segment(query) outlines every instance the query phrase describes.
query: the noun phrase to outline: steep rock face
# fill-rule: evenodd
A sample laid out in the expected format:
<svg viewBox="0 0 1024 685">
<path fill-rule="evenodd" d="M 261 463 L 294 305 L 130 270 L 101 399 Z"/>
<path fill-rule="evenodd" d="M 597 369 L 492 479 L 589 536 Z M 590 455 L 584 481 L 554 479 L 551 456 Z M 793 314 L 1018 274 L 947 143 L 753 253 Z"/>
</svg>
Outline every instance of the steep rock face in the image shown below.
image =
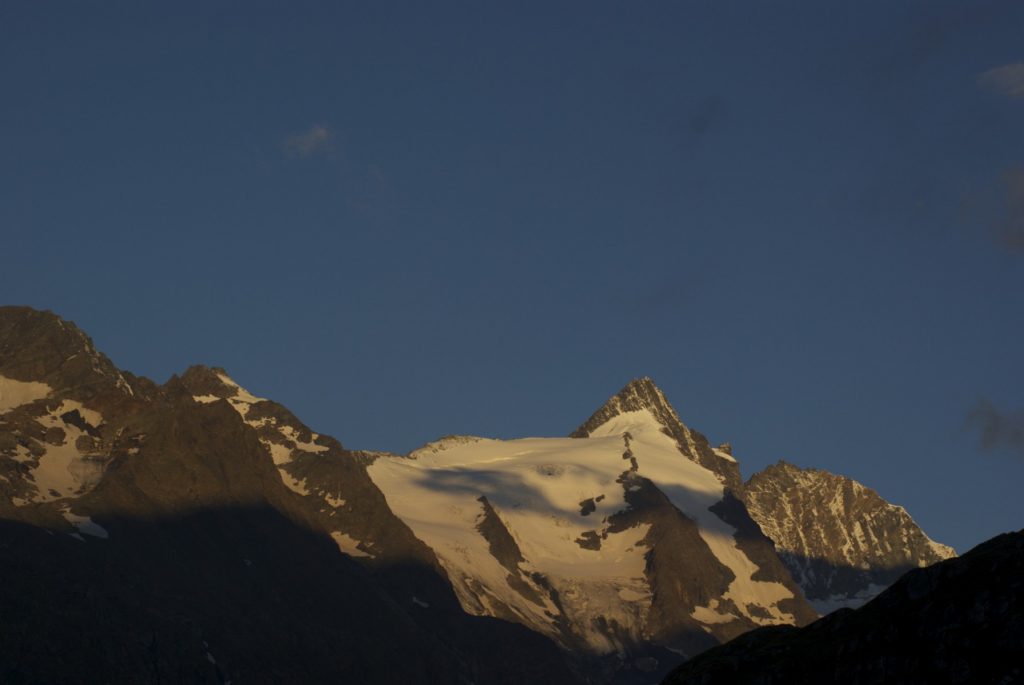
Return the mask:
<svg viewBox="0 0 1024 685">
<path fill-rule="evenodd" d="M 352 556 L 384 563 L 413 559 L 436 567 L 433 555 L 389 509 L 381 493 L 368 477 L 365 467 L 373 460 L 368 455 L 348 450 L 334 438 L 314 432 L 285 407 L 270 400 L 254 396 L 236 383 L 220 368 L 192 367 L 177 381 L 190 395 L 192 400 L 206 407 L 230 407 L 245 426 L 251 428 L 257 443 L 271 460 L 263 460 L 276 472 L 277 480 L 297 497 L 280 498 L 293 503 L 309 518 L 315 518 L 320 526 L 330 533 L 342 551 Z"/>
<path fill-rule="evenodd" d="M 888 503 L 872 490 L 851 479 L 815 469 L 802 469 L 783 461 L 752 476 L 744 488 L 744 498 L 748 509 L 764 533 L 774 541 L 777 550 L 810 601 L 822 613 L 844 606 L 858 606 L 872 597 L 909 569 L 926 566 L 956 555 L 954 549 L 931 541 L 902 507 Z"/>
<path fill-rule="evenodd" d="M 114 457 L 135 447 L 121 436 L 120 425 L 124 418 L 139 410 L 156 392 L 155 384 L 120 372 L 75 325 L 51 314 L 24 307 L 1 307 L 0 312 L 0 512 L 78 496 L 93 489 Z M 18 519 L 23 511 L 9 511 L 9 518 Z"/>
<path fill-rule="evenodd" d="M 313 433 L 282 406 L 249 394 L 221 371 L 197 367 L 162 386 L 118 371 L 74 325 L 51 314 L 20 308 L 0 308 L 0 568 L 6 569 L 0 593 L 0 682 L 296 682 L 461 683 L 578 682 L 555 645 L 517 625 L 465 615 L 433 553 L 393 514 L 365 471 L 373 457 L 345 450 L 335 439 Z"/>
<path fill-rule="evenodd" d="M 813 685 L 835 683 L 931 685 L 982 683 L 1016 684 L 1024 681 L 1024 551 L 1024 530 L 999 536 L 956 558 L 907 572 L 890 588 L 861 608 L 839 610 L 802 629 L 782 626 L 759 629 L 709 651 L 684 664 L 664 681 L 665 685 Z"/>
<path fill-rule="evenodd" d="M 368 470 L 397 515 L 436 553 L 466 611 L 521 622 L 578 654 L 607 655 L 606 680 L 650 679 L 681 658 L 760 625 L 809 622 L 816 616 L 733 490 L 740 482 L 737 464 L 727 452 L 714 450 L 700 434 L 685 427 L 659 389 L 647 378 L 629 384 L 569 438 L 531 438 L 506 441 L 451 435 L 403 457 L 382 455 Z"/>
<path fill-rule="evenodd" d="M 64 320 L 49 312 L 38 311 L 28 307 L 0 307 L 0 376 L 17 381 L 45 384 L 53 396 L 73 396 L 86 404 L 114 402 L 137 393 L 143 394 L 154 388 L 153 384 L 118 370 L 105 355 L 96 350 L 91 339 L 72 323 Z M 4 401 L 0 398 L 0 411 Z"/>
</svg>

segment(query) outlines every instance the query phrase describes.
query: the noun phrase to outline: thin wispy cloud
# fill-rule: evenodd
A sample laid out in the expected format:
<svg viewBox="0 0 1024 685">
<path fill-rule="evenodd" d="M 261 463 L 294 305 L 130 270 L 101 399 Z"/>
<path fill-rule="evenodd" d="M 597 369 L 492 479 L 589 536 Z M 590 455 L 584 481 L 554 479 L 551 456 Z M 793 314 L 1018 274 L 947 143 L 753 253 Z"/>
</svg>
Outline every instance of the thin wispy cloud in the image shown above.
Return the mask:
<svg viewBox="0 0 1024 685">
<path fill-rule="evenodd" d="M 1016 456 L 1024 460 L 1024 412 L 1004 412 L 987 400 L 981 400 L 969 413 L 967 419 L 968 427 L 978 432 L 981 448 L 986 451 L 1008 450 Z"/>
<path fill-rule="evenodd" d="M 1019 62 L 993 68 L 981 74 L 978 78 L 979 84 L 983 87 L 994 92 L 1013 98 L 1019 98 L 1024 97 L 1024 62 Z"/>
<path fill-rule="evenodd" d="M 307 157 L 328 150 L 334 135 L 327 126 L 318 124 L 312 126 L 305 130 L 293 133 L 287 136 L 282 147 L 287 155 L 297 157 Z"/>
</svg>

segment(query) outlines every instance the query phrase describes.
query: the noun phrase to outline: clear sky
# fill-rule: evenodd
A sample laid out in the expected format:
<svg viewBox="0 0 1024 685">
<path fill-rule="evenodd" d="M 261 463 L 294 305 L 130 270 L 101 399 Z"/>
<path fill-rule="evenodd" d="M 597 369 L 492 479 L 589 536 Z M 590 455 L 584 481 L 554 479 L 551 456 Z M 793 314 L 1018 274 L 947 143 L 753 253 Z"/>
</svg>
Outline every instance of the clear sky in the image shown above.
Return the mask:
<svg viewBox="0 0 1024 685">
<path fill-rule="evenodd" d="M 934 538 L 963 550 L 998 532 L 1024 527 L 1024 2 L 765 2 L 375 3 L 4 2 L 0 7 L 0 302 L 49 309 L 78 323 L 120 367 L 161 381 L 195 363 L 224 366 L 242 386 L 288 405 L 307 423 L 354 448 L 400 451 L 452 432 L 501 437 L 567 434 L 633 376 L 652 375 L 688 423 L 716 441 L 731 441 L 746 476 L 779 458 L 855 477 L 908 510 Z"/>
</svg>

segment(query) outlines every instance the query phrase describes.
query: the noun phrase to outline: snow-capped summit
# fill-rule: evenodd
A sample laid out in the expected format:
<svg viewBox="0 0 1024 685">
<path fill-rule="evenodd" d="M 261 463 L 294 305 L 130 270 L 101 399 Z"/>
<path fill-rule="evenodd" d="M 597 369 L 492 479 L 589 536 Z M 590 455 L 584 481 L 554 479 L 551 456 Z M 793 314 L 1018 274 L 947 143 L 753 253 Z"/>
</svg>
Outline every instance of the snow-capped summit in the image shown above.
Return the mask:
<svg viewBox="0 0 1024 685">
<path fill-rule="evenodd" d="M 642 377 L 631 381 L 605 403 L 570 435 L 575 438 L 588 437 L 600 429 L 606 429 L 614 419 L 616 426 L 627 427 L 630 421 L 646 422 L 653 420 L 665 434 L 675 440 L 677 447 L 682 454 L 716 474 L 726 486 L 735 491 L 743 486 L 738 466 L 731 453 L 731 446 L 726 449 L 714 448 L 703 435 L 685 425 L 663 392 L 650 377 Z"/>
<path fill-rule="evenodd" d="M 682 422 L 668 401 L 664 394 L 651 378 L 646 376 L 632 380 L 594 412 L 591 417 L 573 432 L 569 437 L 586 437 L 596 428 L 604 424 L 613 417 L 628 413 L 647 410 L 666 427 Z"/>
<path fill-rule="evenodd" d="M 509 441 L 460 437 L 445 438 L 413 452 L 413 458 L 377 458 L 368 471 L 397 515 L 437 554 L 466 612 L 521 622 L 572 650 L 656 660 L 651 651 L 670 650 L 687 655 L 758 625 L 807 622 L 815 616 L 772 548 L 730 489 L 738 480 L 738 469 L 728 453 L 716 454 L 701 434 L 686 428 L 666 398 L 649 378 L 628 384 L 569 438 L 529 438 Z"/>
</svg>

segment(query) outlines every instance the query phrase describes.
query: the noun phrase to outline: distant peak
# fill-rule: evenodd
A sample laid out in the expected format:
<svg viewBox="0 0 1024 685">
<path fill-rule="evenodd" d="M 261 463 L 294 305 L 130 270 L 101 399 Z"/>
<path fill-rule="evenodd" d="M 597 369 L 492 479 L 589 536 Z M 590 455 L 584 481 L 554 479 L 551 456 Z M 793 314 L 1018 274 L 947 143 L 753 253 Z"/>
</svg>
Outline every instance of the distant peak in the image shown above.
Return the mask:
<svg viewBox="0 0 1024 685">
<path fill-rule="evenodd" d="M 227 376 L 227 372 L 222 367 L 214 367 L 198 364 L 189 367 L 182 375 L 182 379 L 196 379 L 194 380 L 204 379 L 212 381 L 216 380 L 219 381 L 219 376 Z"/>
<path fill-rule="evenodd" d="M 459 446 L 486 441 L 488 439 L 482 437 L 466 435 L 447 435 L 440 438 L 410 452 L 407 456 L 415 459 L 421 457 L 439 453 Z"/>
<path fill-rule="evenodd" d="M 224 373 L 223 369 L 201 365 L 192 365 L 179 377 L 185 387 L 195 394 L 212 394 L 227 397 L 234 394 L 227 391 L 219 376 Z"/>
<path fill-rule="evenodd" d="M 200 365 L 193 365 L 186 370 L 180 378 L 181 383 L 194 396 L 213 398 L 236 398 L 252 403 L 264 399 L 253 396 L 232 379 L 223 368 Z"/>
<path fill-rule="evenodd" d="M 621 389 L 617 395 L 630 395 L 640 397 L 649 396 L 657 396 L 663 399 L 664 395 L 660 389 L 649 376 L 644 376 L 632 380 Z"/>
<path fill-rule="evenodd" d="M 25 306 L 0 306 L 0 345 L 10 339 L 11 344 L 23 345 L 34 339 L 43 339 L 48 344 L 59 347 L 64 351 L 96 353 L 92 340 L 72 322 L 64 319 L 49 310 L 38 310 Z"/>
<path fill-rule="evenodd" d="M 648 406 L 664 403 L 666 401 L 663 393 L 650 376 L 644 376 L 630 381 L 611 398 L 609 402 L 620 401 L 618 402 L 638 403 Z"/>
<path fill-rule="evenodd" d="M 29 306 L 13 305 L 4 305 L 0 307 L 0 319 L 44 319 L 55 323 L 65 321 L 51 310 L 38 310 Z"/>
<path fill-rule="evenodd" d="M 676 422 L 681 426 L 682 422 L 662 391 L 650 377 L 646 376 L 632 380 L 606 402 L 587 421 L 571 434 L 571 437 L 585 437 L 612 418 L 625 413 L 647 410 L 663 424 Z"/>
<path fill-rule="evenodd" d="M 38 310 L 25 306 L 0 306 L 0 374 L 22 381 L 44 381 L 58 389 L 73 390 L 84 397 L 91 397 L 110 390 L 118 394 L 135 394 L 130 383 L 105 355 L 97 351 L 91 338 L 73 323 L 48 310 Z"/>
</svg>

